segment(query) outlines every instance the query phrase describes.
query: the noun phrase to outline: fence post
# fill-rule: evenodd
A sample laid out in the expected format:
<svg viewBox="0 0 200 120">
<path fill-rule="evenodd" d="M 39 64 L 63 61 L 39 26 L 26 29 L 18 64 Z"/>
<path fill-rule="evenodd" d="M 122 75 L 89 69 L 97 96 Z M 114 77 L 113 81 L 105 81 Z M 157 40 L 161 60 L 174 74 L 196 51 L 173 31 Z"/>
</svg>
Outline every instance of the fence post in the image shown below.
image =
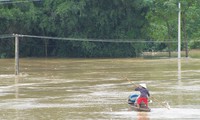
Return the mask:
<svg viewBox="0 0 200 120">
<path fill-rule="evenodd" d="M 19 35 L 18 34 L 14 34 L 15 38 L 15 75 L 19 75 Z"/>
</svg>

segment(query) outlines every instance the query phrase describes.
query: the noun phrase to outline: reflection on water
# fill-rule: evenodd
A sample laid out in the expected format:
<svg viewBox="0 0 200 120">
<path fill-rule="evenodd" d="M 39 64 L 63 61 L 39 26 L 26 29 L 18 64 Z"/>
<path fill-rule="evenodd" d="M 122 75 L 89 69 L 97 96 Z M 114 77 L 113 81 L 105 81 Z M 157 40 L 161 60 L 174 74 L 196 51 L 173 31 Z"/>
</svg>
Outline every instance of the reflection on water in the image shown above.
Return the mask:
<svg viewBox="0 0 200 120">
<path fill-rule="evenodd" d="M 138 112 L 137 115 L 137 120 L 150 120 L 149 116 L 148 118 L 148 113 L 144 112 Z"/>
<path fill-rule="evenodd" d="M 200 83 L 199 79 L 200 77 L 200 61 L 196 59 L 178 60 L 178 74 L 177 71 L 177 59 L 152 60 L 134 59 L 24 59 L 20 60 L 20 70 L 22 73 L 18 76 L 14 76 L 14 61 L 10 60 L 0 59 L 0 119 L 12 120 L 15 119 L 47 119 L 58 119 L 62 120 L 69 119 L 116 119 L 120 120 L 125 119 L 136 119 L 140 120 L 159 119 L 165 120 L 174 118 L 179 119 L 200 119 L 200 99 L 199 101 Z M 169 110 L 154 101 L 148 105 L 152 108 L 152 112 L 148 113 L 137 112 L 128 110 L 127 99 L 128 95 L 133 91 L 133 86 L 128 81 L 123 79 L 123 75 L 127 77 L 135 83 L 140 83 L 144 82 L 148 84 L 149 89 L 153 97 L 157 99 L 161 102 L 168 101 L 172 109 Z"/>
<path fill-rule="evenodd" d="M 181 75 L 181 59 L 178 59 L 178 84 L 177 88 L 180 88 L 178 89 L 182 88 L 182 84 Z M 183 104 L 183 97 L 181 91 L 179 91 L 178 96 L 178 100 L 180 105 Z"/>
<path fill-rule="evenodd" d="M 181 59 L 178 59 L 178 80 L 181 81 Z"/>
<path fill-rule="evenodd" d="M 19 76 L 15 76 L 15 98 L 17 99 L 19 95 L 19 87 L 18 89 Z"/>
</svg>

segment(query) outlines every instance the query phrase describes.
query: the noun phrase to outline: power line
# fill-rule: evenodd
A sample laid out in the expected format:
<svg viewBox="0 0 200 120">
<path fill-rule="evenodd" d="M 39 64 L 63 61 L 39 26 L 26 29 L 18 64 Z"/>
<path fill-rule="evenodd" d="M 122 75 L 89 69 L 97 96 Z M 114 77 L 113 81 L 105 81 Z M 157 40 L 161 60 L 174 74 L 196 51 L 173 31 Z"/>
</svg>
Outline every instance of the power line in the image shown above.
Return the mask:
<svg viewBox="0 0 200 120">
<path fill-rule="evenodd" d="M 0 4 L 15 4 L 20 3 L 33 2 L 38 2 L 42 0 L 30 0 L 18 1 L 4 0 L 0 0 Z"/>
<path fill-rule="evenodd" d="M 4 35 L 0 35 L 0 38 L 8 38 L 15 37 L 17 35 L 18 37 L 27 38 L 33 38 L 42 39 L 57 40 L 72 41 L 83 41 L 87 42 L 85 41 L 90 42 L 103 42 L 118 43 L 177 43 L 177 41 L 156 41 L 148 40 L 150 41 L 139 39 L 91 39 L 75 38 L 71 38 L 57 37 L 43 36 L 29 35 L 13 34 L 11 35 L 8 34 Z"/>
<path fill-rule="evenodd" d="M 19 37 L 35 38 L 42 39 L 46 39 L 59 40 L 74 41 L 80 41 L 95 42 L 105 42 L 120 43 L 147 43 L 145 42 L 154 43 L 175 43 L 178 41 L 146 41 L 139 39 L 141 40 L 137 39 L 131 39 L 133 40 L 128 39 L 130 40 L 126 39 L 87 39 L 75 38 L 71 38 L 55 37 L 43 36 L 27 35 L 19 35 Z"/>
<path fill-rule="evenodd" d="M 5 35 L 0 35 L 0 39 L 11 38 L 13 38 L 13 35 L 9 34 L 3 34 Z"/>
</svg>

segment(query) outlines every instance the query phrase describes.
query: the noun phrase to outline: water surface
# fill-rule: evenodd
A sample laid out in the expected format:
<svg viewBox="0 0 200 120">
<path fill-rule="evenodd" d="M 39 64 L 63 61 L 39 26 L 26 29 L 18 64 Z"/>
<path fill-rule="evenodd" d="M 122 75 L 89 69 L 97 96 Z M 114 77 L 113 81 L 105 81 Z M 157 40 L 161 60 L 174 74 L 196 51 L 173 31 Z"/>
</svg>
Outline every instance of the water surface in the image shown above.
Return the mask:
<svg viewBox="0 0 200 120">
<path fill-rule="evenodd" d="M 140 59 L 20 59 L 20 74 L 17 78 L 14 74 L 14 59 L 0 59 L 0 119 L 13 120 L 29 119 L 32 120 L 66 120 L 70 119 L 73 120 L 78 119 L 82 120 L 91 119 L 102 120 L 106 119 L 115 120 L 115 119 L 120 120 L 129 119 L 138 120 L 143 119 L 150 120 L 187 119 L 200 119 L 200 80 L 200 60 L 190 58 L 186 59 L 182 59 L 178 64 L 178 59 L 158 59 L 154 60 Z M 126 77 L 137 84 L 146 82 L 152 96 L 159 101 L 152 100 L 154 101 L 148 105 L 152 108 L 152 112 L 148 113 L 138 112 L 132 111 L 127 103 L 127 98 L 130 93 L 134 92 L 133 90 L 134 86 L 128 81 L 123 78 Z M 171 108 L 169 111 L 163 102 L 168 102 Z"/>
</svg>

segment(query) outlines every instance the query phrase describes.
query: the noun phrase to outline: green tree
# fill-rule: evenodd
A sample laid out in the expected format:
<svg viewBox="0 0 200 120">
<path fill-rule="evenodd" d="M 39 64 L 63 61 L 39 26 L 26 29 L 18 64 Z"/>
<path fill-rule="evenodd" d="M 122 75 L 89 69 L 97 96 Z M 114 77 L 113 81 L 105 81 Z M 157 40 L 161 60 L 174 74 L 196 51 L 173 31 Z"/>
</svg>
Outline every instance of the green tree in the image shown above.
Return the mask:
<svg viewBox="0 0 200 120">
<path fill-rule="evenodd" d="M 57 36 L 77 38 L 112 39 L 128 39 L 141 38 L 145 38 L 145 32 L 142 31 L 143 27 L 148 23 L 145 18 L 145 15 L 148 9 L 147 5 L 143 5 L 144 1 L 138 0 L 126 0 L 128 1 L 120 0 L 81 0 L 83 1 L 75 0 L 74 1 L 68 0 L 58 0 L 56 1 L 52 0 L 44 1 L 43 5 L 41 9 L 44 15 L 39 26 L 45 35 L 52 36 Z M 94 52 L 99 48 L 104 48 L 105 44 L 101 44 L 92 42 L 83 42 L 79 43 L 71 41 L 66 43 L 69 44 L 68 49 L 62 45 L 60 45 L 64 47 L 55 47 L 56 51 L 63 53 L 66 51 L 72 50 L 75 55 L 78 52 L 74 52 L 78 49 L 80 49 L 78 53 L 87 54 L 83 56 L 94 56 L 101 53 L 99 52 Z M 107 51 L 106 49 L 102 49 L 102 53 L 103 52 L 111 54 L 112 50 Z M 55 42 L 56 46 L 61 44 L 63 44 L 59 42 Z M 76 46 L 76 50 L 75 49 L 71 48 Z M 134 49 L 134 45 L 132 45 L 132 49 Z M 118 44 L 111 44 L 114 45 Z"/>
<path fill-rule="evenodd" d="M 25 4 L 14 4 L 10 3 L 0 4 L 0 34 L 11 34 L 15 33 L 22 34 L 31 34 L 35 24 L 37 20 L 36 11 L 34 4 L 32 2 L 28 2 Z M 8 41 L 0 41 L 1 42 L 5 42 L 12 47 L 10 47 L 10 50 L 7 50 L 8 57 L 12 57 L 13 56 L 14 42 Z M 2 46 L 1 45 L 2 49 L 7 49 L 7 46 Z M 26 51 L 27 50 L 22 51 L 25 53 Z"/>
<path fill-rule="evenodd" d="M 99 40 L 102 39 L 113 39 L 115 42 L 115 39 L 143 39 L 147 37 L 145 30 L 148 23 L 145 17 L 148 10 L 149 0 L 44 0 L 40 2 L 24 2 L 1 5 L 0 12 L 0 33 L 3 34 L 13 34 L 11 33 L 26 34 L 48 36 L 59 37 L 95 39 Z M 136 44 L 128 44 L 112 43 L 90 42 L 81 42 L 71 41 L 63 42 L 52 40 L 39 40 L 27 38 L 23 38 L 23 43 L 20 47 L 21 52 L 21 56 L 39 56 L 48 55 L 66 57 L 105 57 L 103 56 L 110 57 L 125 56 L 123 57 L 135 56 L 137 51 L 139 52 L 140 45 Z"/>
<path fill-rule="evenodd" d="M 177 30 L 178 24 L 177 26 L 178 20 L 178 2 L 182 3 L 181 4 L 181 18 L 182 32 L 184 47 L 186 51 L 186 58 L 188 55 L 188 40 L 192 39 L 196 39 L 195 35 L 196 36 L 198 36 L 199 32 L 198 26 L 199 22 L 198 15 L 199 17 L 199 9 L 200 1 L 198 0 L 152 0 L 152 3 L 148 12 L 147 16 L 146 16 L 150 24 L 149 25 L 147 30 L 149 34 L 149 38 L 162 41 L 169 40 L 176 40 L 177 38 Z M 169 56 L 171 56 L 170 49 L 172 45 L 169 42 L 168 46 L 169 52 Z"/>
<path fill-rule="evenodd" d="M 192 1 L 187 1 L 185 2 L 184 0 L 183 5 L 185 8 L 183 15 L 184 19 L 183 17 L 183 21 L 184 27 L 183 25 L 184 36 L 185 44 L 186 54 L 186 58 L 188 54 L 187 51 L 188 47 L 191 48 L 196 48 L 196 46 L 200 46 L 199 43 L 197 43 L 194 41 L 199 39 L 200 31 L 199 27 L 200 21 L 198 18 L 199 18 L 200 14 L 200 10 L 199 5 L 200 7 L 200 1 L 198 0 L 190 0 Z M 188 46 L 188 42 L 190 43 Z M 195 44 L 190 44 L 193 43 Z"/>
<path fill-rule="evenodd" d="M 168 0 L 153 0 L 153 1 L 146 17 L 150 23 L 148 29 L 148 31 L 150 38 L 161 41 L 169 41 L 174 40 L 177 35 L 176 36 L 177 27 L 174 26 L 177 26 L 177 3 L 176 1 Z M 172 45 L 171 43 L 167 43 L 169 53 L 169 57 L 171 57 L 171 49 Z"/>
</svg>

